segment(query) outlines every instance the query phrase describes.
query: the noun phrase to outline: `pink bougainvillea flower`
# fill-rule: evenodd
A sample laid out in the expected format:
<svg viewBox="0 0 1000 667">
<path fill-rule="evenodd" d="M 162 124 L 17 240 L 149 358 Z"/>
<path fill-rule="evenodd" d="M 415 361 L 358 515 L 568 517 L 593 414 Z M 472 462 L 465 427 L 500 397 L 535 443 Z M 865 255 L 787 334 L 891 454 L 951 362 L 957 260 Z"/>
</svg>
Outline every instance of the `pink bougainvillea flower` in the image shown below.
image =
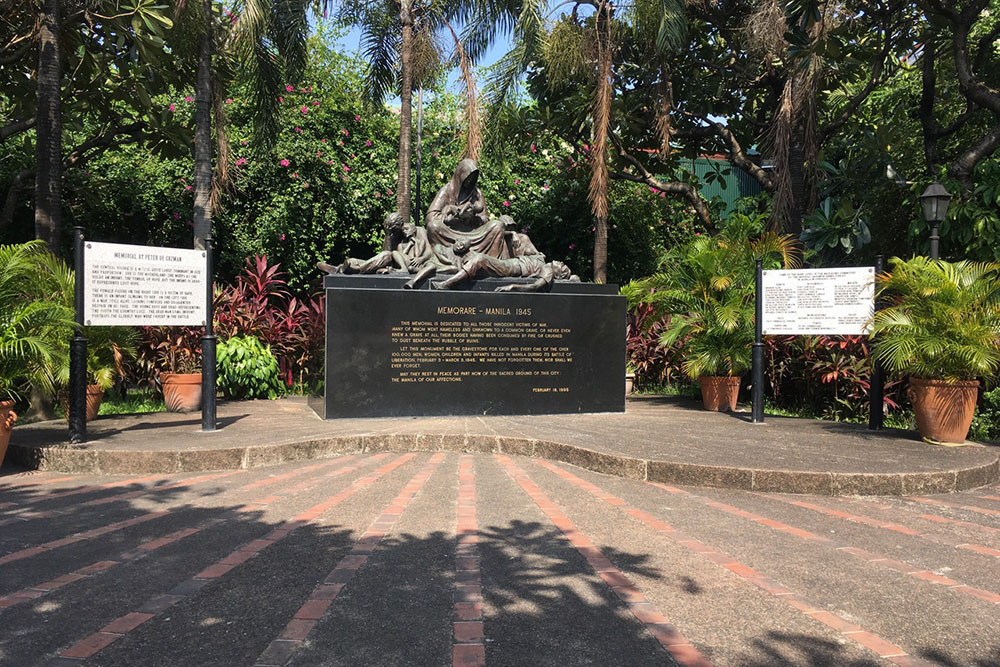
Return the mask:
<svg viewBox="0 0 1000 667">
<path fill-rule="evenodd" d="M 296 179 L 299 178 L 299 174 L 297 173 L 293 173 L 292 172 L 291 177 Z"/>
<path fill-rule="evenodd" d="M 304 182 L 303 186 L 304 188 L 308 188 L 309 187 L 309 183 L 308 182 Z"/>
<path fill-rule="evenodd" d="M 190 96 L 186 96 L 184 99 L 185 102 L 193 102 L 194 100 L 194 98 Z"/>
<path fill-rule="evenodd" d="M 176 212 L 173 213 L 173 218 L 176 219 L 180 219 L 180 214 Z"/>
<path fill-rule="evenodd" d="M 649 190 L 650 192 L 655 194 L 657 191 L 657 189 L 653 187 L 650 187 Z"/>
<path fill-rule="evenodd" d="M 341 129 L 340 131 L 344 137 L 349 136 L 349 131 L 345 129 Z"/>
<path fill-rule="evenodd" d="M 236 166 L 241 166 L 247 164 L 247 160 L 246 159 L 241 157 L 235 162 Z"/>
<path fill-rule="evenodd" d="M 302 132 L 302 129 L 299 127 L 297 126 L 294 128 L 295 132 L 300 133 Z"/>
<path fill-rule="evenodd" d="M 188 191 L 189 191 L 193 190 L 193 186 L 187 185 L 189 186 L 185 186 L 185 190 Z"/>
<path fill-rule="evenodd" d="M 287 159 L 281 159 L 280 161 L 280 165 L 284 167 L 286 167 L 290 165 L 290 161 Z"/>
<path fill-rule="evenodd" d="M 343 146 L 344 144 L 345 143 L 341 140 L 338 140 L 337 145 L 339 146 Z"/>
<path fill-rule="evenodd" d="M 283 233 L 279 236 L 279 240 L 283 241 L 286 239 L 286 235 Z"/>
<path fill-rule="evenodd" d="M 308 112 L 308 111 L 307 107 L 303 106 L 302 106 L 300 110 L 302 114 L 307 114 Z"/>
<path fill-rule="evenodd" d="M 519 179 L 514 179 L 514 185 L 519 184 Z"/>
<path fill-rule="evenodd" d="M 368 139 L 365 143 L 365 144 L 366 147 L 370 147 L 372 144 L 373 143 L 369 140 Z"/>
<path fill-rule="evenodd" d="M 381 197 L 381 193 L 376 192 L 375 195 L 376 198 L 380 198 Z"/>
<path fill-rule="evenodd" d="M 186 180 L 183 178 L 181 178 L 180 181 L 182 183 L 186 183 Z"/>
<path fill-rule="evenodd" d="M 228 98 L 225 100 L 225 104 L 232 104 L 234 100 L 232 98 Z"/>
<path fill-rule="evenodd" d="M 509 207 L 510 206 L 510 202 L 507 200 L 506 199 L 503 203 L 504 208 L 505 207 Z"/>
<path fill-rule="evenodd" d="M 575 243 L 571 243 L 570 245 L 569 243 L 568 249 L 572 250 L 575 249 L 576 246 Z"/>
<path fill-rule="evenodd" d="M 356 114 L 354 118 L 355 122 L 359 122 L 361 120 L 361 116 Z"/>
<path fill-rule="evenodd" d="M 327 144 L 327 140 L 324 138 L 320 140 L 320 142 L 325 144 L 326 142 Z"/>
<path fill-rule="evenodd" d="M 314 100 L 316 101 L 313 101 L 313 105 L 316 106 L 318 106 L 322 103 L 318 100 Z"/>
<path fill-rule="evenodd" d="M 291 85 L 286 85 L 285 88 L 286 92 L 294 92 L 294 87 Z"/>
<path fill-rule="evenodd" d="M 659 195 L 660 198 L 665 198 L 666 196 L 665 192 L 660 192 Z"/>
<path fill-rule="evenodd" d="M 168 111 L 173 112 L 175 111 L 175 106 L 172 102 L 168 107 Z"/>
<path fill-rule="evenodd" d="M 533 143 L 532 142 L 530 149 L 532 153 L 533 153 L 537 152 L 536 145 Z"/>
<path fill-rule="evenodd" d="M 345 164 L 342 164 L 343 170 L 346 172 L 350 172 L 350 170 L 351 170 L 349 166 Z"/>
<path fill-rule="evenodd" d="M 353 154 L 353 152 L 350 156 L 351 159 L 355 159 L 357 156 L 357 154 Z"/>
<path fill-rule="evenodd" d="M 394 190 L 388 190 L 386 194 L 390 196 L 394 194 L 393 191 Z"/>
<path fill-rule="evenodd" d="M 316 152 L 316 156 L 319 157 L 323 156 L 322 155 L 321 151 L 317 150 Z"/>
<path fill-rule="evenodd" d="M 240 145 L 245 145 L 247 144 L 246 140 L 241 140 L 240 143 Z"/>
<path fill-rule="evenodd" d="M 333 165 L 336 163 L 332 160 L 329 160 L 328 163 L 329 165 Z"/>
<path fill-rule="evenodd" d="M 542 188 L 543 191 L 547 191 L 549 190 L 549 186 L 547 185 L 543 185 Z"/>
<path fill-rule="evenodd" d="M 279 103 L 283 103 L 283 97 L 279 96 L 278 99 Z"/>
<path fill-rule="evenodd" d="M 593 233 L 596 229 L 596 226 L 592 226 L 591 230 Z"/>
</svg>

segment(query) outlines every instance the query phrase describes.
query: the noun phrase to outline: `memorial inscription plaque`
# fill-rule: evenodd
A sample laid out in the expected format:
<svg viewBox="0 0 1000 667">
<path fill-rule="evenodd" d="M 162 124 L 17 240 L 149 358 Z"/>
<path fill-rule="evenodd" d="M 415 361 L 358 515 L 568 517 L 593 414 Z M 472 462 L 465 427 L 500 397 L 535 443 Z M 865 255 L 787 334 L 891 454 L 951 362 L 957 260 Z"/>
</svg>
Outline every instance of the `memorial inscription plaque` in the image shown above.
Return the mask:
<svg viewBox="0 0 1000 667">
<path fill-rule="evenodd" d="M 526 293 L 454 292 L 335 288 L 326 290 L 327 313 L 326 397 L 322 409 L 326 418 L 425 415 L 528 414 L 624 411 L 625 298 L 605 293 L 535 294 Z"/>
</svg>

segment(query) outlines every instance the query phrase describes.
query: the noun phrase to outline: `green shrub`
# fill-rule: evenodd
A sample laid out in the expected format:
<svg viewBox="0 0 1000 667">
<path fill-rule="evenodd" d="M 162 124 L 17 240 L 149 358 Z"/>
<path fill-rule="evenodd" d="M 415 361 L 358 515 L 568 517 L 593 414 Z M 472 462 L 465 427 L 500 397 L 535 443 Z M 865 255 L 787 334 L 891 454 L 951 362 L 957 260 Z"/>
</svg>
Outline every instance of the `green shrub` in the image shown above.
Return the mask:
<svg viewBox="0 0 1000 667">
<path fill-rule="evenodd" d="M 229 398 L 244 399 L 264 398 L 276 399 L 280 390 L 278 362 L 268 346 L 264 346 L 257 338 L 249 336 L 237 336 L 220 342 L 217 351 L 218 386 Z"/>
<path fill-rule="evenodd" d="M 973 418 L 969 439 L 976 440 L 1000 441 L 1000 387 L 982 394 L 980 403 Z"/>
</svg>

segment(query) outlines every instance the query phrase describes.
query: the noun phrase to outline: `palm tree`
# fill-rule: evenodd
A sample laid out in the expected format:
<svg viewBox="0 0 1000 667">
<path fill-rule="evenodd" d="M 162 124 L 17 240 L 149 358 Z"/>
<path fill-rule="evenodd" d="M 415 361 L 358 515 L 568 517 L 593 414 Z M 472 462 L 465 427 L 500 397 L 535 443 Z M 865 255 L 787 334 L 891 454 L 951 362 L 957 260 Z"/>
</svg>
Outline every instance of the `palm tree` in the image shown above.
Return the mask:
<svg viewBox="0 0 1000 667">
<path fill-rule="evenodd" d="M 506 29 L 514 36 L 512 48 L 500 61 L 490 81 L 491 104 L 495 109 L 506 103 L 524 70 L 540 61 L 545 67 L 550 87 L 562 86 L 572 81 L 582 81 L 589 89 L 589 117 L 590 131 L 588 151 L 591 173 L 588 195 L 594 219 L 594 281 L 602 283 L 607 281 L 609 151 L 613 138 L 614 62 L 621 40 L 648 42 L 657 69 L 668 84 L 668 58 L 682 46 L 687 29 L 683 0 L 643 0 L 619 5 L 611 0 L 587 0 L 574 3 L 573 12 L 548 27 L 544 18 L 548 3 L 537 0 L 526 1 L 502 7 L 495 22 Z M 670 106 L 668 98 L 661 106 L 664 111 L 659 127 L 664 137 L 663 144 L 669 146 L 669 118 Z M 476 45 L 483 45 L 494 33 L 469 38 Z M 588 5 L 594 12 L 583 18 L 578 10 Z"/>
<path fill-rule="evenodd" d="M 360 28 L 362 47 L 370 65 L 365 78 L 365 96 L 372 105 L 382 105 L 391 90 L 400 90 L 400 128 L 396 195 L 397 211 L 406 219 L 410 218 L 412 201 L 410 180 L 412 121 L 412 90 L 414 85 L 420 87 L 438 71 L 442 62 L 452 61 L 460 68 L 466 101 L 466 157 L 477 157 L 481 135 L 472 67 L 476 55 L 470 52 L 452 26 L 453 22 L 465 19 L 475 14 L 473 4 L 468 0 L 427 1 L 415 4 L 413 0 L 400 0 L 397 13 L 394 0 L 345 0 L 338 13 L 341 19 Z M 442 36 L 451 36 L 454 45 L 453 54 L 446 57 Z"/>
<path fill-rule="evenodd" d="M 38 66 L 37 72 L 36 151 L 35 216 L 36 238 L 45 241 L 50 249 L 57 250 L 60 238 L 61 214 L 62 136 L 60 91 L 61 87 L 60 30 L 60 0 L 44 0 L 40 20 Z"/>
<path fill-rule="evenodd" d="M 228 177 L 228 146 L 223 98 L 226 85 L 237 79 L 245 81 L 249 87 L 254 124 L 254 147 L 259 152 L 265 151 L 273 142 L 278 132 L 278 90 L 283 81 L 296 81 L 305 67 L 308 30 L 308 11 L 316 5 L 310 0 L 292 0 L 278 4 L 261 0 L 239 0 L 229 13 L 211 0 L 199 0 L 198 8 L 188 13 L 186 0 L 180 0 L 176 6 L 182 32 L 196 38 L 195 134 L 194 213 L 194 247 L 203 249 L 205 240 L 211 235 L 212 215 Z M 213 171 L 212 127 L 215 123 L 216 163 Z"/>
</svg>

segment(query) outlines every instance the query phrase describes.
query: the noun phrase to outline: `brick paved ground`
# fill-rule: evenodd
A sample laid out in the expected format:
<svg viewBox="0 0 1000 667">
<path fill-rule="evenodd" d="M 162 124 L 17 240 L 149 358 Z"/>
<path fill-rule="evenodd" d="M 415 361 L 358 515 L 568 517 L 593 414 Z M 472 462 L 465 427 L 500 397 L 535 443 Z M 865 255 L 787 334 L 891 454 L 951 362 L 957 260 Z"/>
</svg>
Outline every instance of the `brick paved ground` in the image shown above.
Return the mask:
<svg viewBox="0 0 1000 667">
<path fill-rule="evenodd" d="M 837 665 L 931 664 L 946 667 L 1000 665 L 1000 488 L 995 486 L 949 495 L 888 498 L 832 498 L 660 485 L 600 475 L 567 464 L 519 457 L 420 453 L 359 454 L 250 470 L 164 475 L 105 476 L 28 473 L 0 476 L 0 665 L 170 666 L 231 665 L 441 665 Z"/>
</svg>

